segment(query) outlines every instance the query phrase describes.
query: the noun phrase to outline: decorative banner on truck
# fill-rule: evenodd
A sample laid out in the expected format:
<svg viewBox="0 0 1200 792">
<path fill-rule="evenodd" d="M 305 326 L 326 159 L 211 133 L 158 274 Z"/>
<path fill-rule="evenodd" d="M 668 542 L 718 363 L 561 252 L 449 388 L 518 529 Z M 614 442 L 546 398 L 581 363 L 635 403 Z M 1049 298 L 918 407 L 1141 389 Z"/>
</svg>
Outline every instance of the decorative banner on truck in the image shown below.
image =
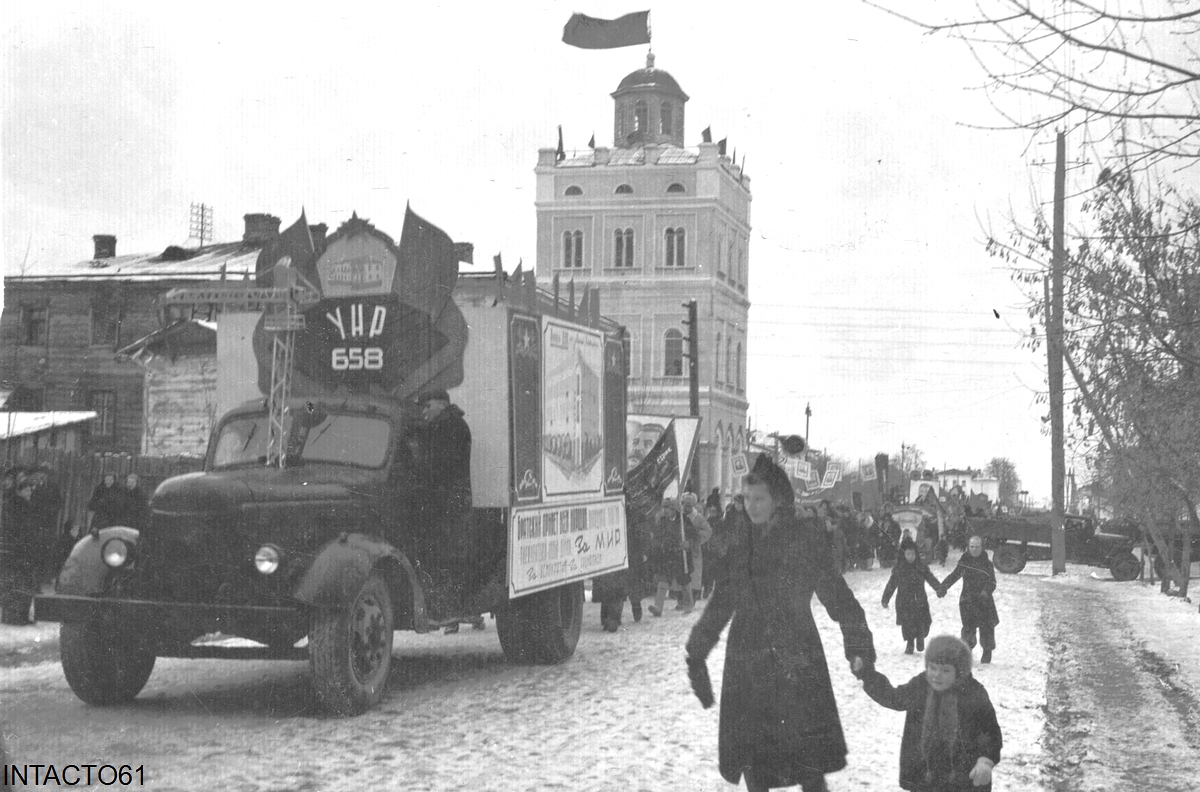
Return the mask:
<svg viewBox="0 0 1200 792">
<path fill-rule="evenodd" d="M 563 583 L 626 568 L 628 561 L 624 499 L 617 498 L 576 505 L 521 507 L 512 509 L 509 530 L 509 596 L 516 597 L 553 587 Z"/>
<path fill-rule="evenodd" d="M 541 502 L 542 490 L 541 393 L 541 368 L 542 364 L 540 323 L 536 316 L 512 313 L 509 322 L 509 356 L 512 412 L 512 488 L 514 504 Z"/>
<path fill-rule="evenodd" d="M 627 401 L 624 350 L 621 341 L 615 338 L 607 338 L 604 347 L 604 495 L 617 495 L 623 491 L 626 471 L 625 406 Z"/>
<path fill-rule="evenodd" d="M 593 494 L 603 494 L 604 473 L 605 425 L 602 414 L 603 358 L 602 333 L 588 328 L 547 319 L 542 324 L 543 351 L 542 414 L 543 485 L 545 497 Z"/>
</svg>

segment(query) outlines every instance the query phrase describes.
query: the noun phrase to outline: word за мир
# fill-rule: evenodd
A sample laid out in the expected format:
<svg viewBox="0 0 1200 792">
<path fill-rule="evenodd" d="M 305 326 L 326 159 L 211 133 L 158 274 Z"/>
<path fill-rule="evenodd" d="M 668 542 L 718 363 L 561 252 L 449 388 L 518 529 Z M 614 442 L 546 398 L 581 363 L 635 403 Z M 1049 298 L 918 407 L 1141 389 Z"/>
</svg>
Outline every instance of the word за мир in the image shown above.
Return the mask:
<svg viewBox="0 0 1200 792">
<path fill-rule="evenodd" d="M 144 786 L 143 766 L 132 767 L 128 765 L 117 766 L 106 764 L 68 764 L 64 765 L 44 764 L 4 764 L 3 769 L 3 782 L 7 787 L 19 783 L 30 786 L 74 786 L 83 784 L 89 787 L 96 783 L 102 786 Z"/>
</svg>

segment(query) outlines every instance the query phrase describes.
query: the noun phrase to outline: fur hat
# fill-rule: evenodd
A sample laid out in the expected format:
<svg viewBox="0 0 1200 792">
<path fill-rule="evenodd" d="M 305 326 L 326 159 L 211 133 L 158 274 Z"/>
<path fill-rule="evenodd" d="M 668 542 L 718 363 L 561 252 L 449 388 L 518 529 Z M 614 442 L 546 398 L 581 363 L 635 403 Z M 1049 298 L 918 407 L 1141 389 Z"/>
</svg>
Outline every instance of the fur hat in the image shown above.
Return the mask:
<svg viewBox="0 0 1200 792">
<path fill-rule="evenodd" d="M 902 554 L 909 549 L 917 551 L 917 546 L 911 535 L 906 533 L 900 542 L 899 549 Z"/>
<path fill-rule="evenodd" d="M 944 634 L 933 637 L 927 642 L 924 656 L 926 663 L 933 663 L 953 665 L 959 678 L 970 675 L 973 661 L 972 650 L 959 638 L 952 635 Z"/>
<path fill-rule="evenodd" d="M 745 484 L 765 484 L 769 491 L 774 502 L 776 511 L 789 514 L 794 510 L 794 492 L 787 474 L 784 470 L 774 463 L 767 454 L 760 452 L 750 473 L 745 480 Z"/>
<path fill-rule="evenodd" d="M 430 389 L 423 392 L 417 397 L 417 405 L 423 405 L 428 402 L 434 400 L 441 400 L 449 403 L 451 400 L 446 390 L 442 389 Z"/>
</svg>

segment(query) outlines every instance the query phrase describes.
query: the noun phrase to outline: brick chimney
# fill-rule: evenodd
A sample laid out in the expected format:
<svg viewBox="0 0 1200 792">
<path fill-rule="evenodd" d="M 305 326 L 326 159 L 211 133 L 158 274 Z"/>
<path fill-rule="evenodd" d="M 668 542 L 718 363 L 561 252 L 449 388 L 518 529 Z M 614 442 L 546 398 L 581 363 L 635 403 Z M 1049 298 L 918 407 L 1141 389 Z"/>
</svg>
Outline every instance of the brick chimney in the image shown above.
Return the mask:
<svg viewBox="0 0 1200 792">
<path fill-rule="evenodd" d="M 319 250 L 324 243 L 327 233 L 328 225 L 323 223 L 309 225 L 310 234 L 314 247 Z"/>
<path fill-rule="evenodd" d="M 244 215 L 245 227 L 243 238 L 243 244 L 261 244 L 266 242 L 279 234 L 280 218 L 268 214 L 254 213 Z"/>
<path fill-rule="evenodd" d="M 106 259 L 115 257 L 115 250 L 117 238 L 113 235 L 98 234 L 93 236 L 94 248 L 94 260 Z"/>
</svg>

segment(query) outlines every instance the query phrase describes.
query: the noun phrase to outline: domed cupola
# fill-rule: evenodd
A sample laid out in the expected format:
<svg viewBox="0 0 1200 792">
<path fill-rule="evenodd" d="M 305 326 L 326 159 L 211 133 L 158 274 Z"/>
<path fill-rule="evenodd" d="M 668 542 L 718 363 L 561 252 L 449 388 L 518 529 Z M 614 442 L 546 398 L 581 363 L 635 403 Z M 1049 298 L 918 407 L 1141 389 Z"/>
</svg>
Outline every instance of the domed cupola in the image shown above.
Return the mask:
<svg viewBox="0 0 1200 792">
<path fill-rule="evenodd" d="M 651 52 L 647 57 L 646 68 L 637 70 L 626 76 L 612 95 L 615 102 L 614 135 L 614 148 L 633 148 L 649 144 L 667 144 L 683 147 L 684 131 L 684 105 L 689 98 L 670 74 L 654 67 L 654 56 Z"/>
</svg>

